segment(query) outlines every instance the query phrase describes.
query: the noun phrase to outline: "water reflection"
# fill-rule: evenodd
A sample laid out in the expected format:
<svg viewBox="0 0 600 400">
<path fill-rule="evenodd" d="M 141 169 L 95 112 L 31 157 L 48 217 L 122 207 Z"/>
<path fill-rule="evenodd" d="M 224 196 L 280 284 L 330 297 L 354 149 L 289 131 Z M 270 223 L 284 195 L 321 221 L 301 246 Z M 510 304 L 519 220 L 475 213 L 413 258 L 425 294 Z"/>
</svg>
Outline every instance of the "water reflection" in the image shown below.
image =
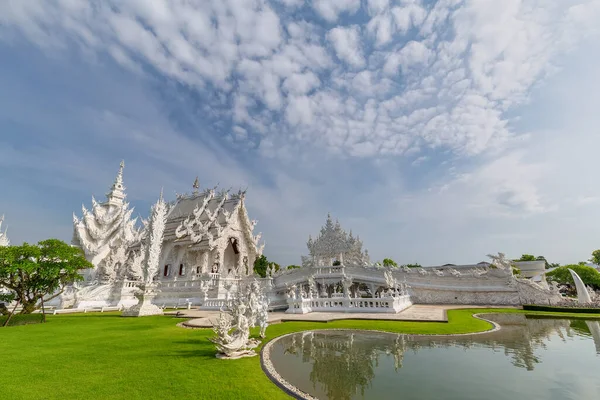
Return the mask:
<svg viewBox="0 0 600 400">
<path fill-rule="evenodd" d="M 585 337 L 592 338 L 595 345 L 596 354 L 600 354 L 600 325 L 597 321 L 542 319 L 535 319 L 516 314 L 494 314 L 486 317 L 498 323 L 503 327 L 500 331 L 477 335 L 433 337 L 378 333 L 371 332 L 367 334 L 355 331 L 319 331 L 298 333 L 281 339 L 277 342 L 272 351 L 272 361 L 282 376 L 296 377 L 304 371 L 286 371 L 286 364 L 282 359 L 294 355 L 296 359 L 302 359 L 302 364 L 295 363 L 293 368 L 304 368 L 314 392 L 330 399 L 348 399 L 365 396 L 365 390 L 370 387 L 382 360 L 390 366 L 385 366 L 388 379 L 393 365 L 394 375 L 399 376 L 405 354 L 410 352 L 415 354 L 424 349 L 439 348 L 461 348 L 466 351 L 472 348 L 486 348 L 498 353 L 504 353 L 515 367 L 533 371 L 541 362 L 550 339 L 566 342 L 576 337 Z"/>
</svg>

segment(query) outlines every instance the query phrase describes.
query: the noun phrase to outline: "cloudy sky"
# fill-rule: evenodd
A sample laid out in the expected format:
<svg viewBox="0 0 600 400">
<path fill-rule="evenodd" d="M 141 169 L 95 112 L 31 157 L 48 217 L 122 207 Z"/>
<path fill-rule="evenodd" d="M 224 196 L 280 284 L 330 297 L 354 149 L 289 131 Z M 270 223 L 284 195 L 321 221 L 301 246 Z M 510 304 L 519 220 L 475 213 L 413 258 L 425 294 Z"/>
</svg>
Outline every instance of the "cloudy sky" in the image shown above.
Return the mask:
<svg viewBox="0 0 600 400">
<path fill-rule="evenodd" d="M 73 212 L 107 192 L 123 158 L 128 198 L 143 217 L 163 187 L 168 198 L 189 190 L 197 174 L 203 187 L 248 188 L 248 208 L 265 240 L 267 257 L 282 264 L 299 263 L 309 234 L 317 234 L 329 211 L 362 239 L 374 259 L 390 257 L 401 263 L 418 262 L 424 265 L 479 262 L 488 253 L 502 251 L 514 258 L 529 252 L 559 263 L 583 261 L 600 245 L 600 68 L 600 0 L 203 0 L 0 0 L 0 209 L 13 244 L 53 237 L 71 240 Z"/>
</svg>

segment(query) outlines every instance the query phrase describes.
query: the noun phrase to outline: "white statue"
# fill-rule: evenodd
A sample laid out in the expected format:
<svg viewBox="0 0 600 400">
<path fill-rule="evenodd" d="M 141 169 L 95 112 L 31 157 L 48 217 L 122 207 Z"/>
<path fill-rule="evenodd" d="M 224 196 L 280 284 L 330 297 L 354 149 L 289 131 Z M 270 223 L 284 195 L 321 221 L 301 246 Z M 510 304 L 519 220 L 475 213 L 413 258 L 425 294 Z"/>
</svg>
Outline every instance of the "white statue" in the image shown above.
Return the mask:
<svg viewBox="0 0 600 400">
<path fill-rule="evenodd" d="M 153 298 L 157 295 L 157 285 L 154 280 L 159 268 L 160 256 L 162 249 L 164 229 L 165 229 L 168 207 L 163 198 L 161 190 L 160 197 L 156 204 L 152 207 L 150 219 L 147 225 L 147 230 L 139 253 L 135 255 L 130 265 L 130 273 L 139 281 L 138 290 L 135 294 L 139 301 L 138 304 L 122 312 L 124 316 L 135 316 L 162 315 L 163 313 L 161 309 L 152 303 Z"/>
<path fill-rule="evenodd" d="M 10 244 L 10 242 L 7 236 L 7 231 L 6 228 L 4 232 L 0 232 L 0 246 L 9 246 Z M 1 217 L 0 218 L 0 229 L 4 218 L 4 216 L 3 216 Z"/>
<path fill-rule="evenodd" d="M 497 256 L 489 254 L 486 256 L 492 259 L 492 265 L 493 265 L 498 268 L 498 269 L 511 271 L 512 266 L 512 262 L 511 260 L 507 260 L 504 253 L 499 252 Z"/>
<path fill-rule="evenodd" d="M 221 311 L 219 320 L 213 329 L 217 335 L 209 340 L 216 344 L 218 352 L 215 357 L 225 359 L 235 359 L 243 357 L 250 357 L 258 355 L 253 349 L 259 345 L 261 341 L 254 339 L 250 339 L 250 327 L 258 325 L 260 328 L 260 335 L 264 338 L 267 325 L 268 316 L 267 312 L 268 308 L 267 298 L 262 291 L 259 284 L 255 280 L 247 289 L 245 293 L 238 287 L 237 294 L 231 304 L 229 316 Z"/>
<path fill-rule="evenodd" d="M 211 280 L 209 279 L 205 280 L 203 280 L 200 284 L 200 290 L 203 296 L 203 299 L 205 302 L 208 296 L 208 292 L 211 286 Z"/>
<path fill-rule="evenodd" d="M 384 276 L 386 281 L 387 288 L 386 293 L 394 294 L 392 292 L 396 292 L 398 288 L 398 284 L 397 279 L 393 277 L 393 275 L 391 271 L 388 270 L 384 272 Z"/>
<path fill-rule="evenodd" d="M 353 281 L 351 277 L 344 274 L 342 280 L 343 292 L 344 290 L 345 297 L 350 298 L 351 292 L 351 288 L 353 284 Z"/>
<path fill-rule="evenodd" d="M 592 302 L 591 297 L 585 285 L 577 273 L 571 269 L 568 269 L 571 274 L 576 286 L 578 301 L 581 304 L 587 304 Z"/>
<path fill-rule="evenodd" d="M 309 291 L 309 297 L 312 298 L 316 296 L 318 296 L 317 290 L 317 286 L 314 278 L 311 274 L 308 279 Z"/>
</svg>

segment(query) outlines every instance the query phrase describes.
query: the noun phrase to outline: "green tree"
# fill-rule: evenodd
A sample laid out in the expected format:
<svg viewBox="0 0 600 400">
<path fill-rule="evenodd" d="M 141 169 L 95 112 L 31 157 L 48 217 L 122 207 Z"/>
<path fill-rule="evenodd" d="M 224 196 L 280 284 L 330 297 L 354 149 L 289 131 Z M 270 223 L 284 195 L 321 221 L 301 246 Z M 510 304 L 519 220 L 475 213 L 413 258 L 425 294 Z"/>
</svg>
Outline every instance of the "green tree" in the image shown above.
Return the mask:
<svg viewBox="0 0 600 400">
<path fill-rule="evenodd" d="M 416 263 L 412 264 L 406 264 L 402 265 L 402 267 L 413 268 L 422 268 L 422 266 L 420 264 Z"/>
<path fill-rule="evenodd" d="M 255 260 L 253 269 L 256 274 L 261 277 L 264 278 L 266 277 L 266 273 L 267 269 L 269 266 L 269 262 L 264 254 L 263 254 Z"/>
<path fill-rule="evenodd" d="M 56 239 L 48 239 L 35 245 L 25 244 L 18 246 L 12 246 L 0 247 L 0 285 L 8 289 L 9 294 L 3 297 L 6 302 L 10 297 L 23 307 L 21 313 L 26 314 L 33 312 L 38 307 L 38 303 L 48 301 L 60 295 L 66 286 L 84 278 L 78 272 L 82 269 L 94 267 L 91 263 L 85 259 L 83 251 L 64 242 Z"/>
<path fill-rule="evenodd" d="M 530 254 L 523 254 L 520 259 L 513 261 L 535 261 L 537 260 L 535 256 Z"/>
<path fill-rule="evenodd" d="M 591 286 L 595 289 L 600 288 L 600 273 L 595 268 L 583 265 L 564 265 L 546 274 L 548 280 L 553 280 L 559 283 L 564 284 L 574 285 L 573 279 L 568 269 L 571 269 L 577 273 L 585 284 Z"/>
<path fill-rule="evenodd" d="M 384 260 L 383 258 L 383 266 L 386 267 L 390 267 L 397 268 L 398 266 L 398 265 L 394 260 L 389 258 L 385 258 Z"/>
<path fill-rule="evenodd" d="M 595 249 L 592 253 L 592 256 L 589 261 L 592 263 L 596 265 L 600 265 L 600 249 L 596 250 Z"/>
<path fill-rule="evenodd" d="M 289 270 L 292 269 L 298 269 L 302 267 L 298 265 L 289 265 L 285 268 Z"/>
</svg>

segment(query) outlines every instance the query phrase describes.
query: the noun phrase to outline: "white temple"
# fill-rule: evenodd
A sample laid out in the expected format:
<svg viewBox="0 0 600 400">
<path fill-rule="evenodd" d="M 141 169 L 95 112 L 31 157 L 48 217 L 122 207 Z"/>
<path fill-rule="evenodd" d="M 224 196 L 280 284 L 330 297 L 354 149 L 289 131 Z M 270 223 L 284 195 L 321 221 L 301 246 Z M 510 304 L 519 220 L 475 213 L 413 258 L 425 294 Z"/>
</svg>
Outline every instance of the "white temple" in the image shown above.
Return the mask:
<svg viewBox="0 0 600 400">
<path fill-rule="evenodd" d="M 166 204 L 166 219 L 163 230 L 157 269 L 150 279 L 157 282 L 160 289 L 155 300 L 156 304 L 169 305 L 184 303 L 203 305 L 210 308 L 219 308 L 236 286 L 238 280 L 253 274 L 254 260 L 261 255 L 265 244 L 259 244 L 261 235 L 253 233 L 256 222 L 249 219 L 244 202 L 245 192 L 232 193 L 228 190 L 207 189 L 201 191 L 196 178 L 191 194 L 178 195 L 175 201 Z M 126 201 L 125 187 L 123 183 L 124 162 L 121 162 L 119 171 L 104 203 L 99 203 L 92 197 L 92 211 L 82 207 L 83 215 L 81 219 L 74 215 L 73 245 L 82 248 L 94 268 L 84 274 L 85 281 L 63 296 L 63 305 L 81 308 L 91 307 L 130 306 L 136 303 L 134 294 L 142 277 L 135 273 L 144 239 L 156 229 L 146 221 L 142 221 L 143 228 L 136 227 L 137 220 L 131 218 L 133 210 Z"/>
<path fill-rule="evenodd" d="M 197 178 L 191 194 L 177 195 L 175 202 L 164 203 L 162 197 L 151 211 L 150 221 L 145 221 L 138 227 L 126 199 L 123 175 L 124 163 L 121 163 L 116 179 L 102 204 L 92 199 L 92 211 L 83 208 L 83 218 L 74 217 L 74 231 L 73 244 L 83 249 L 95 268 L 85 274 L 85 280 L 61 296 L 62 307 L 86 308 L 146 306 L 148 312 L 156 312 L 149 302 L 159 307 L 185 306 L 216 310 L 229 306 L 241 287 L 247 287 L 250 282 L 256 282 L 268 298 L 269 310 L 280 309 L 292 314 L 319 311 L 398 313 L 414 303 L 431 304 L 515 305 L 534 302 L 552 305 L 563 300 L 557 288 L 516 277 L 512 272 L 512 263 L 501 254 L 491 257 L 493 262 L 460 266 L 452 265 L 424 268 L 386 268 L 370 262 L 368 253 L 359 237 L 345 231 L 329 216 L 317 237 L 307 239 L 308 256 L 302 257 L 302 268 L 274 272 L 269 269 L 267 278 L 258 278 L 253 272 L 254 262 L 262 253 L 265 244 L 259 244 L 261 235 L 253 233 L 256 222 L 249 219 L 245 205 L 245 192 L 230 193 L 216 188 L 200 190 Z M 133 308 L 129 315 L 142 315 L 146 314 Z M 157 206 L 162 210 L 158 219 Z"/>
</svg>

